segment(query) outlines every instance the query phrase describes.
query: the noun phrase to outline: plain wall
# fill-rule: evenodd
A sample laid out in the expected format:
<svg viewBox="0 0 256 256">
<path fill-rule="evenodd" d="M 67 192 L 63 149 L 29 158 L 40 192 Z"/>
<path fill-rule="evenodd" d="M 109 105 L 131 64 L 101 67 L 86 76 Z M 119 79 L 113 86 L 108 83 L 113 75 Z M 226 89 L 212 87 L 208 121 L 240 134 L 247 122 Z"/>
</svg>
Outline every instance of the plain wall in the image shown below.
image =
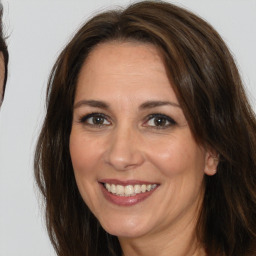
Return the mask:
<svg viewBox="0 0 256 256">
<path fill-rule="evenodd" d="M 101 10 L 120 5 L 124 6 L 134 1 L 122 0 L 25 0 L 4 0 L 3 4 L 5 13 L 4 18 L 5 29 L 9 37 L 7 41 L 10 54 L 9 74 L 5 98 L 0 114 L 0 256 L 42 256 L 55 255 L 46 232 L 43 215 L 33 177 L 33 156 L 36 141 L 45 111 L 45 92 L 48 75 L 53 64 L 60 51 L 71 36 L 86 19 Z M 171 1 L 183 6 L 193 11 L 211 23 L 224 38 L 234 55 L 240 70 L 252 104 L 256 109 L 256 70 L 255 66 L 256 54 L 255 48 L 256 44 L 256 0 L 192 0 Z"/>
</svg>

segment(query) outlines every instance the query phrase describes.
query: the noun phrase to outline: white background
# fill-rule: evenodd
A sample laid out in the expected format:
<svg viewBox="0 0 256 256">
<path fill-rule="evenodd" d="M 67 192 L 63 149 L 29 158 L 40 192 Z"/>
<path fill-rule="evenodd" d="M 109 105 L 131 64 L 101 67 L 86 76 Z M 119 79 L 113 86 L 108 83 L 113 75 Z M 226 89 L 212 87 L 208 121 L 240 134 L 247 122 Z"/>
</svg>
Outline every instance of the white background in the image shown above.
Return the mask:
<svg viewBox="0 0 256 256">
<path fill-rule="evenodd" d="M 86 19 L 101 10 L 119 5 L 124 6 L 134 1 L 121 0 L 11 0 L 3 1 L 5 12 L 4 20 L 6 32 L 9 36 L 8 43 L 10 55 L 9 75 L 5 99 L 0 114 L 0 256 L 42 256 L 55 255 L 47 236 L 39 201 L 33 178 L 33 157 L 35 144 L 44 114 L 44 103 L 47 78 L 55 59 L 60 51 L 71 36 Z M 255 65 L 256 57 L 256 0 L 181 0 L 173 2 L 186 7 L 198 14 L 210 22 L 224 38 L 234 55 L 240 70 L 252 104 L 256 110 L 256 69 Z"/>
</svg>

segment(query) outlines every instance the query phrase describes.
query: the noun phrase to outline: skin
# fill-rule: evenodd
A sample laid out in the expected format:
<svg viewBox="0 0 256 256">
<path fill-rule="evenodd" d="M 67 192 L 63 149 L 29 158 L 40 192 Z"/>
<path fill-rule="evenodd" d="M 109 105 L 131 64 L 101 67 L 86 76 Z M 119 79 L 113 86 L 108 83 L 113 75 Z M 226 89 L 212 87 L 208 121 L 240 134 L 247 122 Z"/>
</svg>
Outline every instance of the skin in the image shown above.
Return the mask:
<svg viewBox="0 0 256 256">
<path fill-rule="evenodd" d="M 2 52 L 0 54 L 0 105 L 1 107 L 3 97 L 3 93 L 4 81 L 5 70 L 4 63 L 4 58 Z"/>
<path fill-rule="evenodd" d="M 97 46 L 90 54 L 83 66 L 79 75 L 74 105 L 74 111 L 72 127 L 70 138 L 70 152 L 77 184 L 80 192 L 84 200 L 106 231 L 118 237 L 125 256 L 148 255 L 171 256 L 206 255 L 196 238 L 195 228 L 204 192 L 203 179 L 205 174 L 214 175 L 217 165 L 212 152 L 196 143 L 169 80 L 159 51 L 152 45 L 133 42 L 109 42 Z M 131 206 L 122 206 L 114 204 L 105 199 L 99 182 L 103 179 L 115 179 L 123 181 L 136 180 L 160 184 L 157 188 L 146 200 Z M 171 118 L 176 122 L 170 122 L 164 118 L 160 118 L 162 122 L 160 126 L 156 126 L 156 119 L 148 116 L 158 113 Z M 88 118 L 88 114 L 95 113 L 103 114 L 102 124 L 95 123 L 93 118 Z M 104 102 L 108 108 L 99 105 L 88 104 L 88 100 Z M 153 104 L 145 106 L 147 101 L 162 102 L 169 102 L 162 105 Z"/>
</svg>

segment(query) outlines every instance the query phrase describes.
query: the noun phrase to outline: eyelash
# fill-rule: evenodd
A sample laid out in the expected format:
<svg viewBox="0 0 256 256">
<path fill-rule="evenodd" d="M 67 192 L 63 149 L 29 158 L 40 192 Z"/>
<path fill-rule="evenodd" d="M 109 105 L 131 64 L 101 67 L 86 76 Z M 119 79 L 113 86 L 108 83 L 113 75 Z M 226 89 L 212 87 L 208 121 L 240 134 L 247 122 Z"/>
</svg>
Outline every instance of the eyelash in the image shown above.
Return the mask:
<svg viewBox="0 0 256 256">
<path fill-rule="evenodd" d="M 164 129 L 168 128 L 177 124 L 172 118 L 166 115 L 158 113 L 154 114 L 149 115 L 146 119 L 146 122 L 143 123 L 147 123 L 151 120 L 153 120 L 157 118 L 160 119 L 164 120 L 164 126 L 156 126 L 158 125 L 153 126 L 153 125 L 151 126 L 149 125 L 150 128 L 157 129 Z M 167 126 L 166 123 L 166 122 L 168 122 Z"/>
<path fill-rule="evenodd" d="M 153 129 L 164 129 L 168 128 L 177 124 L 172 118 L 166 115 L 158 113 L 154 114 L 152 114 L 148 116 L 147 117 L 143 123 L 144 128 L 145 127 L 149 127 Z M 112 124 L 111 123 L 109 120 L 110 119 L 107 115 L 100 113 L 90 113 L 90 114 L 83 116 L 79 119 L 79 122 L 86 125 L 94 127 L 100 128 L 104 126 L 108 126 Z M 152 121 L 157 118 L 160 120 L 161 119 L 164 123 L 164 125 L 161 125 L 161 122 L 159 126 L 157 125 L 147 125 L 147 124 L 151 119 Z M 87 121 L 91 118 L 102 118 L 103 123 L 98 124 L 90 123 Z M 109 122 L 107 123 L 109 124 L 104 124 L 105 121 Z"/>
<path fill-rule="evenodd" d="M 88 120 L 91 118 L 100 118 L 105 119 L 102 121 L 106 122 L 104 121 L 106 120 L 110 123 L 108 116 L 104 115 L 106 114 L 98 113 L 90 113 L 90 114 L 83 116 L 79 119 L 79 122 L 86 125 L 91 126 L 100 127 L 104 126 L 108 126 L 110 124 L 107 124 L 107 125 L 103 123 L 104 124 L 98 124 L 88 123 Z"/>
</svg>

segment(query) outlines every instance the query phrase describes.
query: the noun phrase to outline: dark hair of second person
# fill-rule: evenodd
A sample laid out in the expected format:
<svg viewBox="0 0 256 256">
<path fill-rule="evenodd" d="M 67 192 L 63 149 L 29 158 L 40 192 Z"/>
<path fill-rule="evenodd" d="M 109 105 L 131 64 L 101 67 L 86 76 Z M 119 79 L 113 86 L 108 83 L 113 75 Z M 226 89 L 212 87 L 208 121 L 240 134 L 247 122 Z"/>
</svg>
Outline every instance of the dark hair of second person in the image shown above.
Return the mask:
<svg viewBox="0 0 256 256">
<path fill-rule="evenodd" d="M 0 85 L 1 91 L 0 106 L 2 102 L 4 97 L 4 96 L 6 84 L 8 71 L 8 62 L 9 58 L 7 46 L 5 40 L 3 29 L 3 24 L 2 20 L 3 12 L 3 7 L 1 3 L 0 4 L 0 79 L 1 83 Z"/>
</svg>

